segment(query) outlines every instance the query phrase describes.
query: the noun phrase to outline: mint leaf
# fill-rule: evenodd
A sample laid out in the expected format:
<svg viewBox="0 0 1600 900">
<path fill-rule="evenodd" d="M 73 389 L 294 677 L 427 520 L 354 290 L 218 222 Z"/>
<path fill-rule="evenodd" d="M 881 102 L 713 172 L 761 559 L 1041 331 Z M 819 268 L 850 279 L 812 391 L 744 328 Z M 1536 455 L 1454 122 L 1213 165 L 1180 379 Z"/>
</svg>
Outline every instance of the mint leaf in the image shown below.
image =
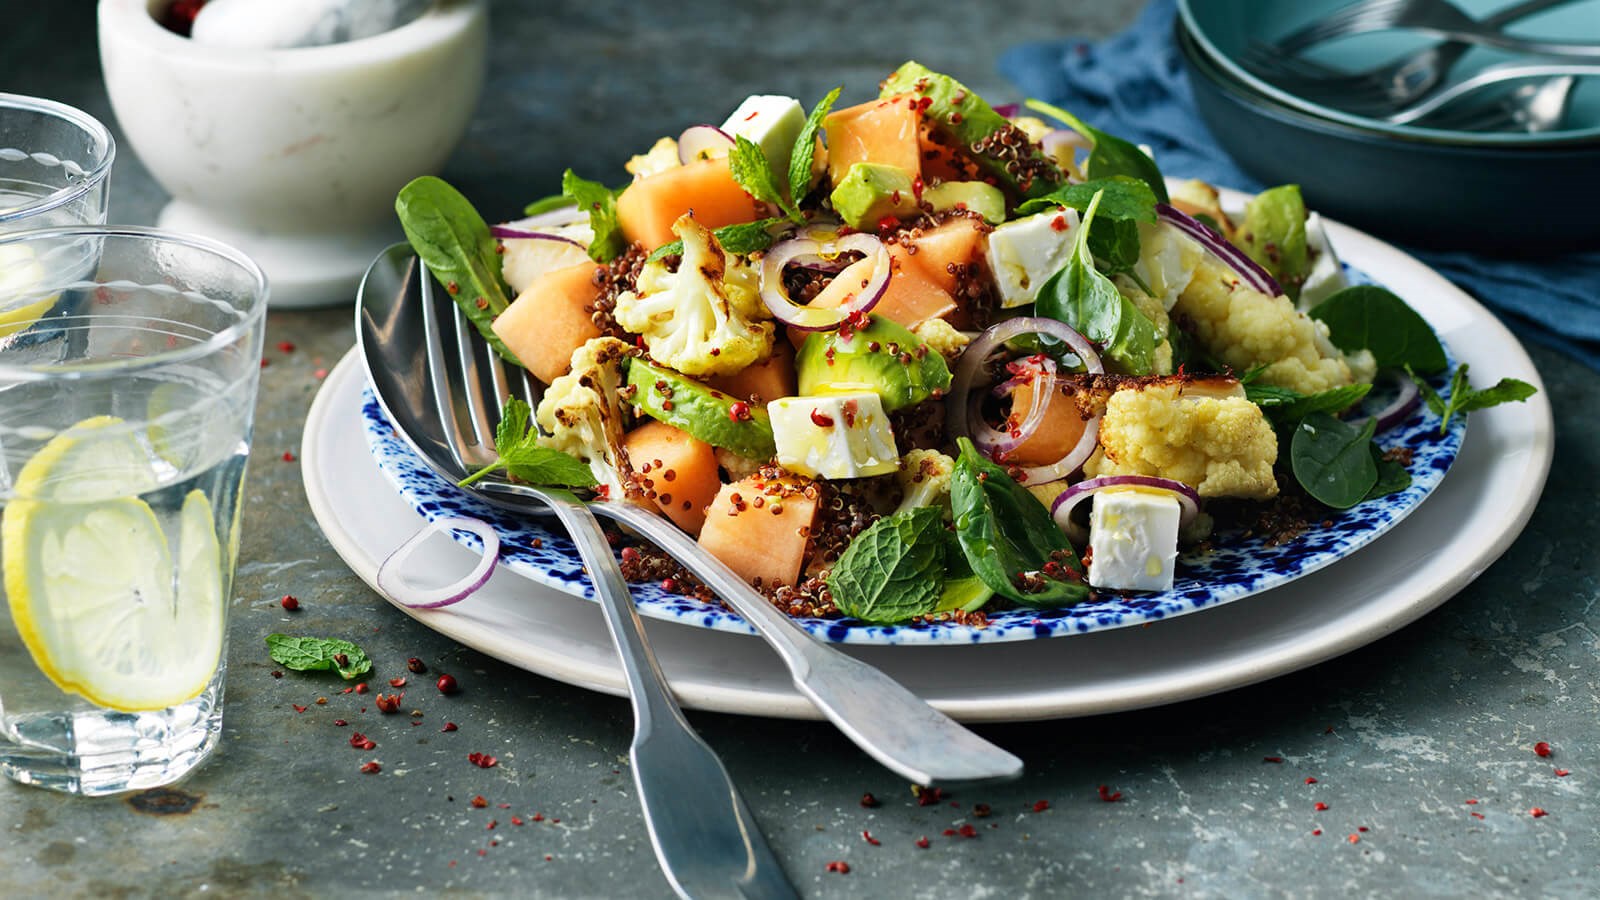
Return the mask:
<svg viewBox="0 0 1600 900">
<path fill-rule="evenodd" d="M 946 534 L 940 509 L 923 507 L 879 519 L 854 539 L 827 576 L 827 584 L 840 611 L 863 621 L 887 624 L 900 622 L 932 612 L 940 603 L 944 581 Z"/>
<path fill-rule="evenodd" d="M 1163 176 L 1153 160 L 1147 154 L 1134 144 L 1090 126 L 1067 111 L 1039 100 L 1029 99 L 1025 104 L 1028 108 L 1055 118 L 1091 141 L 1092 149 L 1085 164 L 1085 175 L 1091 180 L 1120 175 L 1130 176 L 1146 183 L 1159 201 L 1165 203 L 1169 199 Z"/>
<path fill-rule="evenodd" d="M 538 445 L 538 432 L 532 423 L 532 409 L 527 403 L 513 396 L 507 396 L 503 416 L 496 429 L 495 446 L 498 459 L 458 482 L 458 486 L 466 487 L 496 471 L 505 471 L 512 479 L 531 485 L 570 487 L 593 487 L 596 483 L 592 470 L 586 463 L 567 453 Z"/>
<path fill-rule="evenodd" d="M 1302 419 L 1296 428 L 1291 443 L 1291 468 L 1297 480 L 1313 498 L 1326 505 L 1338 509 L 1350 508 L 1365 499 L 1378 482 L 1378 465 L 1369 447 L 1376 429 L 1376 420 L 1369 417 L 1361 429 L 1322 412 L 1315 412 Z"/>
<path fill-rule="evenodd" d="M 766 218 L 753 222 L 725 226 L 712 230 L 713 237 L 725 252 L 737 255 L 745 255 L 770 248 L 775 239 L 769 230 L 771 226 L 784 220 L 777 218 Z M 646 258 L 647 263 L 672 255 L 681 255 L 683 251 L 682 240 L 677 240 L 664 245 L 651 252 Z"/>
<path fill-rule="evenodd" d="M 842 86 L 831 90 L 811 111 L 796 140 L 790 158 L 788 181 L 790 195 L 793 205 L 798 206 L 811 190 L 812 169 L 817 141 L 817 133 L 823 120 L 831 110 L 842 90 Z"/>
<path fill-rule="evenodd" d="M 562 182 L 563 196 L 570 198 L 578 207 L 587 211 L 594 236 L 588 248 L 589 256 L 597 262 L 608 262 L 622 253 L 626 246 L 617 218 L 615 201 L 616 193 L 602 184 L 584 179 L 576 175 L 570 168 L 564 172 Z"/>
<path fill-rule="evenodd" d="M 1245 384 L 1246 398 L 1260 406 L 1272 420 L 1280 424 L 1291 424 L 1314 412 L 1338 413 L 1354 405 L 1370 392 L 1372 385 L 1362 383 L 1347 385 L 1308 395 L 1290 389 L 1253 383 Z"/>
<path fill-rule="evenodd" d="M 371 672 L 372 664 L 365 652 L 353 643 L 338 639 L 291 636 L 275 632 L 265 638 L 272 660 L 286 668 L 297 671 L 314 671 L 335 670 L 347 681 Z"/>
<path fill-rule="evenodd" d="M 1346 287 L 1329 297 L 1309 312 L 1311 318 L 1321 321 L 1329 327 L 1331 343 L 1348 353 L 1366 349 L 1372 352 L 1379 367 L 1406 367 L 1426 375 L 1444 371 L 1448 364 L 1443 347 L 1427 322 L 1398 296 L 1374 284 Z"/>
<path fill-rule="evenodd" d="M 1110 279 L 1096 269 L 1093 257 L 1087 248 L 1103 194 L 1096 194 L 1089 204 L 1067 264 L 1041 287 L 1036 303 L 1037 313 L 1066 323 L 1103 348 L 1105 356 L 1110 358 L 1124 374 L 1147 375 L 1151 372 L 1156 339 L 1154 323 L 1119 291 Z"/>
<path fill-rule="evenodd" d="M 787 198 L 787 185 L 778 182 L 780 176 L 774 172 L 761 146 L 739 134 L 729 155 L 730 172 L 737 183 L 756 200 L 777 206 L 795 221 L 802 221 L 799 211 Z"/>
<path fill-rule="evenodd" d="M 510 449 L 528 442 L 532 410 L 529 404 L 513 396 L 508 395 L 502 418 L 496 428 L 495 447 L 502 454 Z"/>
<path fill-rule="evenodd" d="M 1408 366 L 1407 373 L 1416 384 L 1424 401 L 1430 410 L 1441 417 L 1440 434 L 1446 433 L 1450 419 L 1457 413 L 1464 415 L 1472 411 L 1484 409 L 1510 402 L 1523 402 L 1538 392 L 1532 385 L 1518 379 L 1504 378 L 1492 386 L 1482 389 L 1472 389 L 1467 379 L 1468 365 L 1463 363 L 1453 372 L 1448 398 L 1443 398 Z"/>
</svg>

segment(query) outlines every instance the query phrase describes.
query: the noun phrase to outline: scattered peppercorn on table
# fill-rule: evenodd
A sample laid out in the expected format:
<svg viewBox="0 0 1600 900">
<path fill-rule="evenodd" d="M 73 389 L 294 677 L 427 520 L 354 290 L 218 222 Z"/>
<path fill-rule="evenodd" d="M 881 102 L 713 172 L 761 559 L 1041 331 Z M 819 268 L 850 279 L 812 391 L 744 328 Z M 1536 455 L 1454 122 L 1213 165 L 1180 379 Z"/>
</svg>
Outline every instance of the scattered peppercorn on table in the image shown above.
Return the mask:
<svg viewBox="0 0 1600 900">
<path fill-rule="evenodd" d="M 1529 346 L 1557 415 L 1558 457 L 1532 522 L 1506 555 L 1437 611 L 1390 636 L 1304 671 L 1202 700 L 1087 719 L 979 726 L 1029 765 L 1018 783 L 913 792 L 824 723 L 694 713 L 690 718 L 725 761 L 796 887 L 807 897 L 1129 896 L 1363 896 L 1426 887 L 1451 893 L 1600 893 L 1600 809 L 1594 601 L 1600 570 L 1589 531 L 1600 452 L 1600 376 L 1552 352 Z M 232 617 L 224 742 L 212 759 L 181 785 L 119 799 L 87 801 L 0 781 L 0 896 L 324 895 L 440 891 L 544 897 L 671 897 L 650 850 L 626 758 L 631 716 L 625 701 L 534 675 L 462 647 L 389 606 L 349 570 L 316 525 L 302 486 L 301 432 L 312 397 L 354 342 L 350 299 L 322 311 L 271 313 Z M 488 215 L 511 219 L 581 155 L 588 170 L 620 172 L 629 155 L 756 92 L 818 97 L 838 83 L 863 91 L 907 58 L 959 75 L 987 97 L 1012 98 L 994 63 L 1005 47 L 1044 36 L 1109 34 L 1131 20 L 1142 3 L 1014 3 L 998 14 L 982 4 L 878 5 L 829 0 L 772 10 L 716 1 L 690 14 L 631 3 L 497 1 L 488 88 L 465 140 L 442 173 Z M 0 33 L 8 90 L 76 104 L 116 129 L 82 9 L 46 3 Z M 372 671 L 354 682 L 274 664 L 263 639 L 275 634 L 345 638 L 366 650 Z M 112 178 L 111 222 L 149 223 L 164 198 L 132 152 L 121 153 Z"/>
</svg>

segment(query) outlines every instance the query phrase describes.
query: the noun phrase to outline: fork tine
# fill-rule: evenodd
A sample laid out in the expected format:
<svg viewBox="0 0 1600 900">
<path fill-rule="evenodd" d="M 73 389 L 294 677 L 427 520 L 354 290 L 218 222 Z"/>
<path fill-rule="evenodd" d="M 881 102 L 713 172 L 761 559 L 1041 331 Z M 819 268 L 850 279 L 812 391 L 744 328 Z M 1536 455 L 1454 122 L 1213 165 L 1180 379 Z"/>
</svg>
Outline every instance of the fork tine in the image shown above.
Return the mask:
<svg viewBox="0 0 1600 900">
<path fill-rule="evenodd" d="M 463 471 L 472 467 L 461 451 L 463 446 L 462 431 L 457 416 L 449 381 L 449 368 L 445 350 L 445 343 L 434 290 L 435 279 L 426 266 L 419 263 L 417 270 L 421 283 L 422 306 L 428 376 L 435 406 L 448 446 L 455 462 Z"/>
<path fill-rule="evenodd" d="M 473 440 L 466 452 L 475 452 L 479 466 L 493 461 L 493 437 L 498 417 L 499 403 L 492 398 L 492 389 L 476 357 L 477 329 L 460 310 L 456 309 L 454 314 L 456 362 L 463 387 L 462 396 L 473 430 Z"/>
<path fill-rule="evenodd" d="M 1295 55 L 1310 47 L 1342 36 L 1383 28 L 1392 19 L 1394 11 L 1404 5 L 1407 0 L 1363 0 L 1344 7 L 1313 23 L 1274 42 L 1277 52 L 1287 55 Z"/>
</svg>

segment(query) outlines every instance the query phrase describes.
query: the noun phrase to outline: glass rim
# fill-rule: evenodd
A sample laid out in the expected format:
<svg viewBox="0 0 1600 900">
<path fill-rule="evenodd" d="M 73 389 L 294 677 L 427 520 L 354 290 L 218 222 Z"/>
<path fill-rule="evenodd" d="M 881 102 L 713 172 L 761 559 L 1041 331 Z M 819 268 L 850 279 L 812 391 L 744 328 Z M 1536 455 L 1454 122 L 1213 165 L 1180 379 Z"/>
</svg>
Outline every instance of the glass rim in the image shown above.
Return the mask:
<svg viewBox="0 0 1600 900">
<path fill-rule="evenodd" d="M 139 239 L 143 241 L 175 244 L 211 253 L 237 265 L 251 280 L 255 302 L 237 321 L 196 343 L 138 358 L 78 367 L 44 364 L 10 365 L 0 362 L 0 381 L 30 381 L 67 380 L 140 371 L 203 358 L 232 343 L 264 319 L 268 305 L 269 285 L 265 274 L 255 261 L 238 249 L 209 237 L 145 226 L 80 225 L 21 231 L 0 235 L 0 246 L 33 242 L 54 238 L 86 237 Z"/>
<path fill-rule="evenodd" d="M 0 225 L 9 222 L 55 209 L 83 196 L 103 182 L 109 174 L 115 159 L 116 143 L 110 131 L 102 122 L 78 108 L 48 99 L 0 91 L 0 108 L 9 108 L 53 116 L 67 121 L 88 133 L 98 142 L 104 145 L 103 156 L 92 169 L 86 170 L 82 181 L 59 189 L 33 203 L 12 209 L 0 211 Z"/>
</svg>

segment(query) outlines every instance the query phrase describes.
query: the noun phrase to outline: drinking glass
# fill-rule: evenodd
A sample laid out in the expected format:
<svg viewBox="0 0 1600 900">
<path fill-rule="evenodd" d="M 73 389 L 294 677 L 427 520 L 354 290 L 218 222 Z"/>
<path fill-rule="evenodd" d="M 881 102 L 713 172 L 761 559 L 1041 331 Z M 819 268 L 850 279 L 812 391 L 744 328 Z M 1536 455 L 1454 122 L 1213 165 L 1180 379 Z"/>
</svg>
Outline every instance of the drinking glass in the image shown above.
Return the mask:
<svg viewBox="0 0 1600 900">
<path fill-rule="evenodd" d="M 268 286 L 259 268 L 240 252 L 208 239 L 136 227 L 80 226 L 0 235 L 0 315 L 11 315 L 11 331 L 0 335 L 0 762 L 0 772 L 18 781 L 87 796 L 169 784 L 200 764 L 220 739 L 228 609 L 239 536 L 239 512 L 261 356 Z"/>
<path fill-rule="evenodd" d="M 0 234 L 31 228 L 103 223 L 106 218 L 107 192 L 115 148 L 110 132 L 101 123 L 80 110 L 52 101 L 0 92 Z"/>
</svg>

